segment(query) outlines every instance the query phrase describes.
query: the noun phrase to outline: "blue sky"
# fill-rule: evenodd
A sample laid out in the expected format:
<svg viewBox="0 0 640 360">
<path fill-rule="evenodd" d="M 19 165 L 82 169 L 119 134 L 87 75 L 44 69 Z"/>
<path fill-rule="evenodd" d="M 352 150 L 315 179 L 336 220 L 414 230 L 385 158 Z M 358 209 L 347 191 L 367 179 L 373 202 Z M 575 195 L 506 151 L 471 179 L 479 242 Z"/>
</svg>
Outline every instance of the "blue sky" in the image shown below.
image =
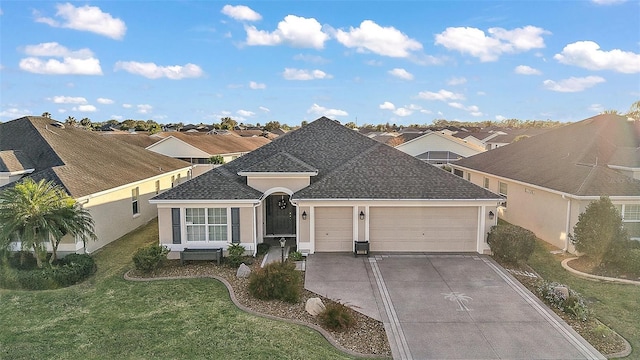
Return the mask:
<svg viewBox="0 0 640 360">
<path fill-rule="evenodd" d="M 94 121 L 134 119 L 152 119 L 162 123 L 214 123 L 227 116 L 246 123 L 265 123 L 273 120 L 292 125 L 326 116 L 345 122 L 369 123 L 429 124 L 435 119 L 474 121 L 503 119 L 577 121 L 611 108 L 625 113 L 632 103 L 640 99 L 640 2 L 615 0 L 577 1 L 269 1 L 240 2 L 196 1 L 38 1 L 1 1 L 0 6 L 0 121 L 50 112 L 55 119 L 88 117 Z"/>
</svg>

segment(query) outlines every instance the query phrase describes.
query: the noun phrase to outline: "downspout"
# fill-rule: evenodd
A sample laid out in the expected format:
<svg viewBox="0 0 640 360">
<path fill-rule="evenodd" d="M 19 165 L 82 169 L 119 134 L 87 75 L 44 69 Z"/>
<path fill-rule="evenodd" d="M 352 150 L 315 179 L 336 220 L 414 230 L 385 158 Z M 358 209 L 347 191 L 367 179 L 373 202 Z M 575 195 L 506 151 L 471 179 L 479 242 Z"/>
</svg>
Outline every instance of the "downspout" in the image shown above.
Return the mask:
<svg viewBox="0 0 640 360">
<path fill-rule="evenodd" d="M 252 230 L 253 241 L 254 247 L 253 254 L 254 258 L 257 254 L 257 216 L 256 212 L 257 207 L 262 203 L 260 202 L 257 203 L 252 206 L 253 210 L 253 232 Z"/>
<path fill-rule="evenodd" d="M 571 199 L 564 194 L 562 196 L 563 199 L 567 200 L 566 220 L 565 237 L 565 245 L 563 249 L 563 253 L 568 251 L 569 243 L 570 224 L 571 212 Z"/>
</svg>

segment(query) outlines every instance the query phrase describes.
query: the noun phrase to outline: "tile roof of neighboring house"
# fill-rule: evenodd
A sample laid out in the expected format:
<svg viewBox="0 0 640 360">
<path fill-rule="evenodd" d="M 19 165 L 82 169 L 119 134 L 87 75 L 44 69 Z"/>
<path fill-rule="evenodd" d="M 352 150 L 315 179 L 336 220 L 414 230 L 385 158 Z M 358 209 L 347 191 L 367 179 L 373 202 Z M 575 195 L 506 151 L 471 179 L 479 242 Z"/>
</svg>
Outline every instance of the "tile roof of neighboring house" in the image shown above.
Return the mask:
<svg viewBox="0 0 640 360">
<path fill-rule="evenodd" d="M 627 149 L 637 149 L 640 144 L 640 122 L 629 122 L 626 118 L 615 115 L 599 115 L 594 117 L 575 123 L 483 153 L 458 161 L 454 166 L 459 166 L 579 196 L 640 196 L 640 181 L 621 174 L 606 165 L 612 165 L 618 157 L 626 159 L 634 154 L 626 153 Z"/>
<path fill-rule="evenodd" d="M 19 150 L 31 161 L 36 170 L 29 176 L 37 180 L 43 179 L 52 181 L 64 187 L 70 195 L 76 198 L 128 184 L 189 166 L 186 162 L 168 157 L 127 144 L 113 141 L 92 131 L 62 125 L 54 120 L 42 117 L 30 116 L 10 121 L 0 124 L 0 150 Z"/>
<path fill-rule="evenodd" d="M 19 150 L 4 150 L 0 152 L 0 172 L 17 172 L 31 169 L 35 169 L 34 165 L 28 157 L 23 151 Z"/>
<path fill-rule="evenodd" d="M 501 199 L 497 195 L 438 168 L 423 162 L 396 149 L 370 139 L 327 118 L 323 117 L 311 123 L 276 139 L 272 142 L 248 154 L 165 192 L 153 198 L 160 200 L 194 200 L 259 199 L 262 193 L 246 185 L 246 178 L 236 174 L 259 166 L 270 158 L 284 159 L 283 152 L 318 170 L 318 174 L 310 178 L 310 185 L 294 194 L 293 199 Z M 228 191 L 218 190 L 219 186 L 225 186 Z"/>
<path fill-rule="evenodd" d="M 283 173 L 318 172 L 315 168 L 298 159 L 292 155 L 285 152 L 280 152 L 266 159 L 243 170 L 245 172 L 265 172 L 272 173 L 279 172 Z"/>
<path fill-rule="evenodd" d="M 158 137 L 165 138 L 171 136 L 191 145 L 211 155 L 216 155 L 240 153 L 250 152 L 270 142 L 269 139 L 262 137 L 243 137 L 231 132 L 223 135 L 219 134 L 193 133 L 163 132 L 152 135 Z"/>
</svg>

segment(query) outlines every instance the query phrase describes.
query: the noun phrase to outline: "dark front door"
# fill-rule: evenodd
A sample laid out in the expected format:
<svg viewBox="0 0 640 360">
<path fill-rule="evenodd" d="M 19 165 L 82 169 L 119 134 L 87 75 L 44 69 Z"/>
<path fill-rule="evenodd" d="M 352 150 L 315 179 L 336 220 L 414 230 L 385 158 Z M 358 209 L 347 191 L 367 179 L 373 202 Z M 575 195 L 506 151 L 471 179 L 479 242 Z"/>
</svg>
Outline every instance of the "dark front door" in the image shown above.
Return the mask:
<svg viewBox="0 0 640 360">
<path fill-rule="evenodd" d="M 291 235 L 296 233 L 295 224 L 295 215 L 296 213 L 295 208 L 289 201 L 289 195 L 270 195 L 265 199 L 266 213 L 266 234 L 269 235 L 285 235 L 283 234 Z"/>
</svg>

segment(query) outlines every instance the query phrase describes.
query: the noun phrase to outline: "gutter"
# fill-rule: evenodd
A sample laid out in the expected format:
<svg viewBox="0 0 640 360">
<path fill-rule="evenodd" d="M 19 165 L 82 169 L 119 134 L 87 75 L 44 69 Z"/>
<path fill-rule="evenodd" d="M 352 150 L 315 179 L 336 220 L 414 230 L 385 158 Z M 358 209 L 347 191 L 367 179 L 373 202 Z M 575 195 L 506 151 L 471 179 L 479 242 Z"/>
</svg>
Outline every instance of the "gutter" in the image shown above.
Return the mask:
<svg viewBox="0 0 640 360">
<path fill-rule="evenodd" d="M 563 199 L 567 200 L 566 221 L 565 232 L 566 236 L 565 241 L 565 245 L 563 249 L 563 252 L 567 252 L 568 250 L 570 238 L 569 239 L 570 230 L 571 208 L 571 198 L 563 194 L 562 197 Z"/>
</svg>

